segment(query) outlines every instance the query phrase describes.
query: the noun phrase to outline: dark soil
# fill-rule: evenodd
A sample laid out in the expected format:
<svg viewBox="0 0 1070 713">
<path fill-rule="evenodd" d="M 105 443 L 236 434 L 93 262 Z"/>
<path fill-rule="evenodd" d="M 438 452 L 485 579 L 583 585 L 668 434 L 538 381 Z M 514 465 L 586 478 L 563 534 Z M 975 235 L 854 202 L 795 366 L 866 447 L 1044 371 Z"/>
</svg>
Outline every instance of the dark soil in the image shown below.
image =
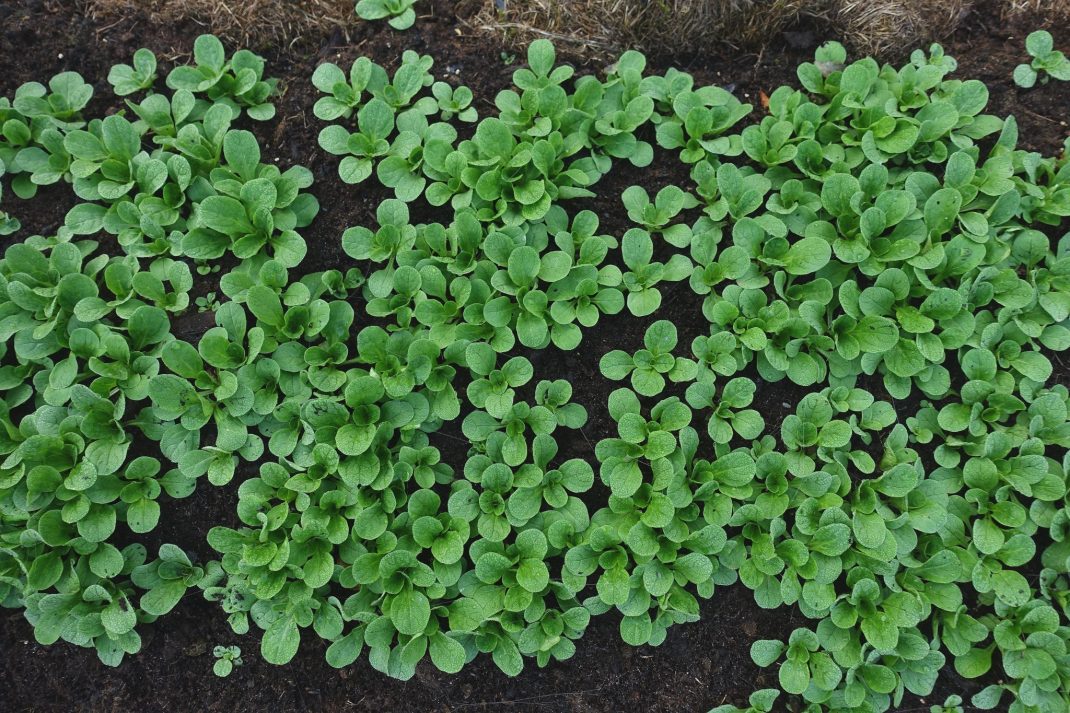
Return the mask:
<svg viewBox="0 0 1070 713">
<path fill-rule="evenodd" d="M 749 645 L 758 638 L 782 638 L 807 621 L 791 608 L 762 611 L 742 584 L 722 589 L 702 606 L 701 622 L 673 627 L 663 646 L 633 648 L 621 642 L 613 614 L 595 618 L 572 660 L 538 670 L 532 661 L 518 678 L 507 678 L 484 656 L 452 677 L 423 664 L 412 681 L 401 683 L 376 672 L 363 660 L 344 670 L 331 669 L 324 661 L 322 644 L 310 635 L 292 664 L 277 668 L 260 661 L 256 636 L 235 637 L 218 607 L 191 594 L 160 623 L 143 627 L 144 650 L 114 670 L 100 664 L 94 652 L 64 644 L 40 647 L 20 612 L 0 610 L 0 711 L 130 710 L 503 711 L 705 711 L 724 702 L 743 703 L 754 689 L 776 685 L 774 669 L 760 670 L 750 662 Z M 310 250 L 301 272 L 352 265 L 340 248 L 340 234 L 347 226 L 374 224 L 375 207 L 390 194 L 372 182 L 348 187 L 336 177 L 336 160 L 318 149 L 315 138 L 322 125 L 310 112 L 317 93 L 308 80 L 317 64 L 330 60 L 344 67 L 363 54 L 392 69 L 406 48 L 433 55 L 435 77 L 473 88 L 481 114 L 493 112 L 493 96 L 509 84 L 512 69 L 500 56 L 512 50 L 472 31 L 444 0 L 436 0 L 411 30 L 398 34 L 382 23 L 355 25 L 348 39 L 341 33 L 306 39 L 294 47 L 254 47 L 267 57 L 270 75 L 282 78 L 285 89 L 276 121 L 248 126 L 261 138 L 265 160 L 311 167 L 322 213 L 304 234 Z M 45 81 L 58 71 L 77 70 L 97 88 L 90 116 L 120 110 L 105 80 L 108 69 L 145 45 L 166 62 L 185 59 L 202 27 L 191 22 L 159 27 L 142 15 L 88 19 L 75 1 L 5 0 L 0 7 L 0 96 L 10 96 L 23 81 Z M 994 13 L 980 11 L 944 45 L 959 61 L 959 77 L 983 79 L 991 91 L 990 112 L 1017 116 L 1025 148 L 1050 153 L 1060 149 L 1066 136 L 1070 94 L 1064 84 L 1054 83 L 1023 93 L 1011 81 L 1012 68 L 1022 59 L 1024 36 L 1035 27 L 1024 19 L 1008 26 Z M 605 397 L 617 384 L 601 378 L 597 360 L 609 349 L 636 350 L 650 321 L 668 317 L 679 325 L 682 346 L 706 329 L 698 299 L 683 282 L 666 288 L 664 306 L 650 319 L 607 319 L 586 333 L 580 349 L 566 354 L 553 349 L 529 354 L 539 378 L 569 378 L 592 418 L 577 438 L 562 439 L 563 455 L 593 455 L 593 444 L 610 433 Z M 663 58 L 650 61 L 655 72 L 672 64 L 695 75 L 697 83 L 718 83 L 755 105 L 780 84 L 795 82 L 794 69 L 824 37 L 809 27 L 770 40 L 770 48 L 760 54 Z M 204 537 L 210 526 L 234 522 L 235 485 L 223 489 L 204 486 L 188 499 L 169 503 L 150 544 L 172 541 L 205 559 L 212 555 Z M 665 184 L 688 185 L 687 170 L 671 156 L 660 156 L 652 167 L 640 171 L 622 162 L 595 189 L 599 197 L 569 207 L 589 207 L 600 215 L 602 232 L 620 236 L 628 226 L 620 201 L 621 190 L 636 182 L 652 193 Z M 66 185 L 43 190 L 39 199 L 22 203 L 6 192 L 4 205 L 22 218 L 24 235 L 54 232 L 75 199 Z M 759 381 L 756 405 L 774 429 L 806 391 L 784 382 L 772 385 Z M 973 694 L 980 684 L 961 680 L 948 667 L 930 700 L 907 699 L 899 710 L 924 710 L 950 693 Z M 211 675 L 213 645 L 241 644 L 246 663 L 225 681 Z M 460 470 L 467 445 L 454 427 L 435 437 L 447 460 Z M 184 338 L 195 340 L 211 319 L 194 313 L 175 326 Z M 442 214 L 414 207 L 413 221 L 443 220 Z M 583 72 L 601 71 L 578 56 L 568 57 Z"/>
</svg>

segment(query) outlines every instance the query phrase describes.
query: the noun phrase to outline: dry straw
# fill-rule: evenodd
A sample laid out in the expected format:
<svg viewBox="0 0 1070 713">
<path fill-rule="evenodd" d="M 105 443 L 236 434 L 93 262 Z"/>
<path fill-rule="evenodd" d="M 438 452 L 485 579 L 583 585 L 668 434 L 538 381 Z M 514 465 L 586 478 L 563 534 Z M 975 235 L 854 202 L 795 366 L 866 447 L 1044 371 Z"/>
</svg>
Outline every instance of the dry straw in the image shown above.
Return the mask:
<svg viewBox="0 0 1070 713">
<path fill-rule="evenodd" d="M 232 42 L 246 46 L 256 46 L 266 43 L 292 43 L 313 35 L 351 27 L 355 21 L 354 0 L 87 0 L 88 12 L 102 19 L 118 18 L 139 11 L 146 12 L 153 24 L 190 21 Z"/>
<path fill-rule="evenodd" d="M 973 4 L 973 0 L 652 0 L 501 0 L 487 5 L 480 18 L 485 29 L 499 29 L 515 40 L 525 41 L 533 36 L 548 36 L 614 51 L 631 45 L 652 52 L 693 52 L 716 45 L 755 48 L 777 39 L 780 32 L 805 16 L 821 34 L 844 38 L 857 50 L 881 54 L 897 51 L 954 30 Z"/>
<path fill-rule="evenodd" d="M 471 25 L 516 47 L 540 36 L 573 44 L 576 51 L 607 56 L 632 46 L 656 55 L 695 53 L 723 47 L 756 49 L 781 40 L 780 33 L 802 22 L 820 37 L 843 39 L 857 52 L 887 57 L 951 34 L 972 11 L 999 18 L 1027 14 L 1035 18 L 1037 25 L 1070 21 L 1070 0 L 457 0 L 453 6 Z M 337 30 L 349 31 L 357 22 L 353 0 L 84 0 L 90 12 L 104 19 L 128 15 L 135 10 L 147 12 L 152 22 L 174 22 L 188 20 L 235 43 L 255 46 L 271 43 L 290 43 Z"/>
<path fill-rule="evenodd" d="M 837 35 L 858 51 L 880 56 L 893 54 L 945 36 L 956 29 L 975 4 L 973 0 L 838 0 L 831 3 L 829 18 Z"/>
<path fill-rule="evenodd" d="M 1070 21 L 1070 0 L 1003 0 L 1006 15 L 1032 14 L 1037 15 L 1048 21 Z"/>
<path fill-rule="evenodd" d="M 760 45 L 797 19 L 800 13 L 824 4 L 825 0 L 500 0 L 496 3 L 488 3 L 478 19 L 485 29 L 501 29 L 514 39 L 525 40 L 533 36 L 544 36 L 599 48 L 616 50 L 625 47 L 641 47 L 648 51 L 691 52 L 715 44 L 727 44 L 740 47 Z"/>
</svg>

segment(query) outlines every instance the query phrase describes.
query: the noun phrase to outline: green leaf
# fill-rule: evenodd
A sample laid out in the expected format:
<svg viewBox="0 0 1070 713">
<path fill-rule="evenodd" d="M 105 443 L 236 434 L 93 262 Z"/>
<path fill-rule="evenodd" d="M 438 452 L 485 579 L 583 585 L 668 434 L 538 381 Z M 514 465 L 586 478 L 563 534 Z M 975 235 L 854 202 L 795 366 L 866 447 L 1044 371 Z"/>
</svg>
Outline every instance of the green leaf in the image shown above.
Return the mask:
<svg viewBox="0 0 1070 713">
<path fill-rule="evenodd" d="M 350 632 L 342 638 L 335 641 L 328 647 L 326 654 L 327 663 L 335 668 L 344 668 L 354 663 L 360 655 L 364 643 L 363 630 L 358 628 Z"/>
<path fill-rule="evenodd" d="M 1021 353 L 1018 357 L 1011 362 L 1011 366 L 1025 377 L 1042 384 L 1046 382 L 1051 375 L 1053 370 L 1051 363 L 1043 354 L 1033 351 L 1027 351 Z"/>
<path fill-rule="evenodd" d="M 899 332 L 894 322 L 888 318 L 872 315 L 865 315 L 858 323 L 851 333 L 858 341 L 860 350 L 867 353 L 884 353 L 895 347 L 899 337 Z"/>
<path fill-rule="evenodd" d="M 784 259 L 785 269 L 791 275 L 804 275 L 816 272 L 827 264 L 831 257 L 831 245 L 821 237 L 809 237 L 798 241 L 790 247 Z"/>
<path fill-rule="evenodd" d="M 1018 572 L 1011 570 L 1002 570 L 992 575 L 992 583 L 997 597 L 1009 606 L 1014 607 L 1024 606 L 1029 600 L 1032 593 L 1028 582 L 1024 576 Z"/>
<path fill-rule="evenodd" d="M 810 680 L 810 671 L 805 663 L 788 660 L 781 664 L 778 675 L 781 688 L 786 692 L 794 694 L 802 694 L 808 688 Z"/>
<path fill-rule="evenodd" d="M 197 64 L 217 70 L 221 70 L 225 62 L 225 50 L 221 41 L 213 35 L 207 34 L 202 34 L 195 40 L 194 49 L 194 58 Z"/>
<path fill-rule="evenodd" d="M 1030 55 L 1040 58 L 1045 56 L 1052 52 L 1054 46 L 1054 42 L 1051 33 L 1045 30 L 1037 30 L 1029 34 L 1026 39 L 1026 48 Z"/>
<path fill-rule="evenodd" d="M 934 192 L 925 203 L 924 210 L 924 217 L 926 225 L 931 233 L 939 236 L 949 231 L 955 222 L 962 204 L 962 195 L 957 190 L 950 188 L 943 188 Z"/>
<path fill-rule="evenodd" d="M 101 623 L 110 635 L 114 637 L 132 631 L 137 622 L 137 614 L 133 607 L 124 595 L 116 598 L 101 612 Z"/>
<path fill-rule="evenodd" d="M 861 628 L 866 639 L 877 651 L 886 653 L 894 650 L 899 640 L 899 631 L 895 624 L 886 613 L 878 613 L 862 619 Z"/>
<path fill-rule="evenodd" d="M 515 141 L 507 125 L 499 119 L 491 117 L 481 121 L 476 130 L 474 140 L 479 146 L 481 150 L 492 156 L 507 157 L 511 155 Z"/>
<path fill-rule="evenodd" d="M 652 288 L 647 288 L 637 292 L 632 292 L 627 295 L 627 305 L 629 310 L 634 316 L 639 317 L 647 316 L 653 313 L 660 307 L 662 300 L 662 296 L 659 290 Z"/>
<path fill-rule="evenodd" d="M 622 619 L 620 625 L 620 631 L 622 639 L 628 644 L 632 646 L 640 646 L 649 642 L 652 634 L 652 624 L 648 615 L 644 614 L 639 616 L 627 616 Z"/>
<path fill-rule="evenodd" d="M 770 666 L 783 654 L 785 647 L 782 642 L 775 640 L 757 640 L 752 643 L 750 651 L 750 655 L 755 664 L 762 668 Z"/>
<path fill-rule="evenodd" d="M 155 500 L 141 499 L 130 505 L 127 511 L 127 524 L 134 533 L 147 533 L 155 528 L 160 518 L 160 506 Z"/>
<path fill-rule="evenodd" d="M 539 270 L 540 260 L 538 252 L 529 246 L 521 246 L 511 253 L 508 260 L 508 274 L 515 284 L 522 285 L 531 284 Z"/>
<path fill-rule="evenodd" d="M 441 633 L 436 632 L 429 640 L 429 651 L 431 659 L 437 668 L 445 673 L 451 674 L 459 672 L 463 667 L 467 659 L 466 653 L 463 645 L 455 639 Z"/>
<path fill-rule="evenodd" d="M 963 678 L 972 679 L 985 675 L 991 668 L 993 647 L 979 648 L 972 648 L 964 654 L 955 657 L 954 664 L 955 669 Z"/>
<path fill-rule="evenodd" d="M 612 605 L 624 604 L 628 599 L 630 592 L 629 577 L 625 569 L 613 568 L 604 572 L 597 581 L 596 588 L 599 597 L 605 604 Z"/>
<path fill-rule="evenodd" d="M 239 175 L 247 179 L 255 177 L 259 166 L 261 157 L 259 145 L 255 137 L 251 132 L 240 130 L 233 130 L 224 135 L 223 150 L 226 160 Z"/>
<path fill-rule="evenodd" d="M 147 613 L 154 616 L 162 616 L 170 612 L 183 597 L 187 589 L 185 582 L 181 580 L 168 580 L 153 588 L 144 594 L 140 601 L 140 607 Z"/>
<path fill-rule="evenodd" d="M 1013 80 L 1018 86 L 1026 89 L 1031 88 L 1035 85 L 1038 78 L 1037 72 L 1029 64 L 1018 64 L 1013 71 Z"/>
<path fill-rule="evenodd" d="M 884 361 L 889 371 L 893 374 L 904 378 L 916 375 L 925 368 L 925 359 L 914 342 L 900 338 L 896 345 L 884 355 Z"/>
<path fill-rule="evenodd" d="M 665 379 L 657 372 L 647 368 L 633 370 L 631 380 L 632 388 L 639 394 L 645 396 L 654 396 L 660 393 L 665 387 Z"/>
<path fill-rule="evenodd" d="M 1004 543 L 1004 536 L 1002 531 L 997 525 L 987 518 L 979 517 L 973 521 L 973 543 L 982 554 L 991 555 L 999 551 L 1002 547 Z"/>
<path fill-rule="evenodd" d="M 414 636 L 423 632 L 427 625 L 430 618 L 430 605 L 428 599 L 424 593 L 409 586 L 393 598 L 390 605 L 390 617 L 395 627 L 402 634 Z"/>
<path fill-rule="evenodd" d="M 533 593 L 539 593 L 546 587 L 549 582 L 549 573 L 546 564 L 540 560 L 528 559 L 524 559 L 521 563 L 517 571 L 517 582 L 525 589 Z"/>
<path fill-rule="evenodd" d="M 268 627 L 263 636 L 261 644 L 261 654 L 265 661 L 277 665 L 283 665 L 289 662 L 296 654 L 300 644 L 300 635 L 294 615 L 285 614 L 280 616 Z"/>
<path fill-rule="evenodd" d="M 602 375 L 609 379 L 616 380 L 625 379 L 634 368 L 634 362 L 631 356 L 625 352 L 620 350 L 614 350 L 605 354 L 600 360 L 599 365 Z"/>
<path fill-rule="evenodd" d="M 646 331 L 644 337 L 644 344 L 648 350 L 656 354 L 662 354 L 671 352 L 675 347 L 677 343 L 677 331 L 675 325 L 671 322 L 667 320 L 659 320 L 650 325 Z"/>
<path fill-rule="evenodd" d="M 245 208 L 241 202 L 228 196 L 210 196 L 202 201 L 199 205 L 199 212 L 202 220 L 207 227 L 235 239 L 254 232 L 254 228 L 246 213 Z"/>
</svg>

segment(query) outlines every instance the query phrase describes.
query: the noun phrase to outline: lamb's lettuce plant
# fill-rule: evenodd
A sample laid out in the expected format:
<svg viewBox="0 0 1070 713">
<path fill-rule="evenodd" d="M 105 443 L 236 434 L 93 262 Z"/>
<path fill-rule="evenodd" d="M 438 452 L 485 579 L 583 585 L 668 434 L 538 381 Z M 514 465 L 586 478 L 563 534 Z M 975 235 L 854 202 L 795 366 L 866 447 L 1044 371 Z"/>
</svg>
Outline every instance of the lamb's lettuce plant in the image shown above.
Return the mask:
<svg viewBox="0 0 1070 713">
<path fill-rule="evenodd" d="M 648 328 L 644 336 L 644 347 L 633 355 L 620 350 L 611 350 L 600 359 L 600 370 L 606 378 L 618 381 L 629 377 L 634 391 L 642 396 L 656 396 L 663 390 L 667 379 L 674 382 L 684 382 L 693 380 L 697 370 L 695 362 L 686 358 L 673 356 L 672 352 L 678 344 L 676 325 L 666 320 L 658 320 Z"/>
<path fill-rule="evenodd" d="M 141 48 L 134 53 L 131 65 L 121 64 L 113 66 L 108 75 L 108 81 L 118 96 L 126 96 L 152 88 L 157 78 L 157 60 L 155 54 L 150 50 Z"/>
<path fill-rule="evenodd" d="M 682 210 L 695 207 L 698 203 L 694 197 L 675 186 L 668 186 L 660 190 L 652 201 L 646 191 L 641 186 L 631 186 L 623 192 L 622 199 L 630 220 L 653 235 L 657 235 L 677 248 L 685 248 L 690 245 L 692 236 L 690 226 L 683 224 L 670 225 L 671 221 L 679 215 Z"/>
<path fill-rule="evenodd" d="M 243 49 L 236 52 L 228 59 L 222 42 L 215 35 L 204 34 L 195 39 L 193 54 L 194 64 L 176 66 L 167 76 L 167 86 L 174 90 L 185 90 L 197 95 L 202 93 L 209 104 L 226 106 L 231 109 L 234 119 L 243 112 L 253 120 L 264 121 L 274 118 L 276 110 L 270 100 L 277 90 L 277 80 L 264 78 L 265 60 L 251 51 Z"/>
<path fill-rule="evenodd" d="M 1070 79 L 1070 60 L 1060 51 L 1054 50 L 1054 40 L 1050 32 L 1043 30 L 1038 30 L 1029 34 L 1026 39 L 1026 49 L 1032 60 L 1027 64 L 1020 64 L 1014 69 L 1013 78 L 1018 86 L 1026 89 L 1034 87 L 1037 82 L 1046 83 L 1052 78 L 1065 81 Z"/>
<path fill-rule="evenodd" d="M 70 181 L 70 158 L 63 146 L 65 133 L 70 130 L 82 128 L 85 124 L 82 112 L 93 97 L 93 89 L 77 72 L 64 72 L 53 76 L 47 87 L 37 82 L 28 82 L 17 88 L 13 100 L 0 96 L 0 161 L 10 179 L 11 191 L 20 198 L 29 199 L 35 196 L 39 186 L 56 184 L 62 181 Z"/>
<path fill-rule="evenodd" d="M 236 667 L 240 667 L 243 663 L 241 656 L 241 649 L 237 646 L 226 646 L 218 645 L 213 648 L 212 654 L 215 659 L 212 670 L 215 675 L 221 678 L 225 678 L 229 676 Z"/>
<path fill-rule="evenodd" d="M 650 234 L 643 229 L 633 228 L 626 232 L 621 241 L 621 253 L 626 269 L 622 275 L 622 285 L 626 294 L 626 301 L 629 312 L 634 316 L 640 317 L 652 314 L 662 305 L 663 295 L 659 284 L 663 282 L 678 282 L 687 278 L 692 274 L 693 266 L 688 257 L 678 253 L 671 256 L 667 262 L 654 261 L 654 244 Z"/>
</svg>

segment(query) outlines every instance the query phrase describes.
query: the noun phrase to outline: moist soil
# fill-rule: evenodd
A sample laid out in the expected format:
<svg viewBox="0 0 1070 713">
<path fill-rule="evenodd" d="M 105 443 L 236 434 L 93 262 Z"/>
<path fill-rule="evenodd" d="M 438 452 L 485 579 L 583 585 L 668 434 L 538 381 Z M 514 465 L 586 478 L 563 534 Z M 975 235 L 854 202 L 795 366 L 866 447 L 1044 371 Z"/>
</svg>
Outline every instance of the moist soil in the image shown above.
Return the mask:
<svg viewBox="0 0 1070 713">
<path fill-rule="evenodd" d="M 622 643 L 614 614 L 595 617 L 572 659 L 539 669 L 530 659 L 520 677 L 508 678 L 484 655 L 452 677 L 424 662 L 410 682 L 398 682 L 372 669 L 364 658 L 340 671 L 326 665 L 322 641 L 308 635 L 292 663 L 278 668 L 259 660 L 257 636 L 234 636 L 218 606 L 191 592 L 169 616 L 143 628 L 144 649 L 115 669 L 102 666 L 94 652 L 69 645 L 39 646 L 20 611 L 0 610 L 0 711 L 251 711 L 255 710 L 589 712 L 628 711 L 701 712 L 726 702 L 743 704 L 754 689 L 776 686 L 775 669 L 760 670 L 750 660 L 749 647 L 757 638 L 784 638 L 808 621 L 793 607 L 760 610 L 745 586 L 722 587 L 702 605 L 700 622 L 672 627 L 663 646 L 634 648 Z M 310 112 L 318 93 L 308 81 L 317 65 L 328 60 L 345 67 L 362 54 L 393 70 L 405 48 L 433 55 L 435 78 L 472 88 L 481 115 L 493 114 L 495 93 L 507 87 L 521 52 L 469 27 L 463 3 L 422 2 L 423 14 L 412 29 L 399 34 L 382 23 L 355 22 L 349 30 L 305 37 L 286 47 L 252 47 L 268 58 L 268 74 L 283 80 L 276 120 L 248 125 L 260 138 L 265 160 L 310 167 L 322 212 L 303 234 L 310 249 L 300 273 L 352 266 L 340 247 L 340 234 L 351 225 L 375 225 L 375 208 L 391 194 L 372 181 L 350 187 L 336 177 L 336 160 L 319 149 L 315 139 L 322 125 Z M 122 109 L 105 80 L 109 68 L 144 46 L 157 53 L 163 70 L 189 56 L 194 38 L 206 29 L 195 22 L 156 24 L 143 12 L 110 17 L 87 17 L 76 2 L 16 0 L 0 3 L 0 96 L 10 96 L 23 81 L 45 81 L 58 71 L 77 70 L 96 88 L 88 116 L 102 116 Z M 958 77 L 980 79 L 991 89 L 990 113 L 1017 116 L 1023 148 L 1050 154 L 1063 148 L 1070 105 L 1068 85 L 1054 82 L 1023 93 L 1011 81 L 1012 70 L 1024 55 L 1024 36 L 1039 25 L 1026 17 L 1007 23 L 982 6 L 944 45 L 959 61 Z M 562 457 L 593 456 L 594 443 L 611 434 L 605 399 L 618 384 L 601 378 L 597 361 L 609 349 L 637 350 L 646 327 L 655 319 L 669 318 L 679 326 L 681 346 L 707 330 L 699 299 L 683 282 L 667 286 L 662 308 L 650 318 L 607 318 L 586 332 L 579 350 L 526 352 L 540 378 L 568 378 L 575 387 L 574 400 L 586 406 L 591 420 L 578 434 L 561 439 Z M 818 28 L 802 26 L 771 38 L 763 53 L 741 54 L 720 49 L 704 55 L 651 57 L 650 71 L 661 72 L 671 65 L 694 74 L 697 84 L 717 83 L 757 106 L 753 118 L 761 118 L 761 99 L 783 83 L 795 84 L 795 69 L 825 38 Z M 203 485 L 188 499 L 166 503 L 161 523 L 146 545 L 174 542 L 204 560 L 213 557 L 204 537 L 212 525 L 233 524 L 237 485 L 248 469 L 225 489 Z M 652 166 L 641 170 L 621 161 L 594 189 L 598 197 L 571 203 L 570 212 L 589 207 L 601 216 L 601 232 L 620 236 L 629 226 L 620 202 L 620 191 L 636 182 L 652 193 L 669 183 L 689 187 L 687 168 L 662 150 Z M 54 233 L 75 200 L 68 186 L 53 186 L 26 203 L 5 192 L 5 208 L 18 214 L 25 227 L 19 236 Z M 785 382 L 766 384 L 756 374 L 756 404 L 772 434 L 807 390 Z M 898 711 L 923 711 L 954 692 L 967 697 L 991 681 L 964 681 L 948 666 L 931 697 L 906 697 Z M 246 662 L 227 679 L 213 677 L 211 649 L 218 644 L 240 644 Z M 445 460 L 460 471 L 468 447 L 457 422 L 434 436 Z M 176 321 L 175 333 L 194 342 L 211 323 L 211 316 L 194 312 Z M 566 47 L 558 52 L 582 74 L 605 69 Z M 450 220 L 426 205 L 413 204 L 413 222 Z M 197 295 L 216 289 L 211 276 L 195 287 Z M 606 493 L 595 489 L 588 498 L 592 513 Z M 917 403 L 897 404 L 902 419 L 915 412 Z M 1066 383 L 1068 374 L 1057 361 L 1057 380 Z M 880 385 L 865 385 L 879 395 Z"/>
</svg>

